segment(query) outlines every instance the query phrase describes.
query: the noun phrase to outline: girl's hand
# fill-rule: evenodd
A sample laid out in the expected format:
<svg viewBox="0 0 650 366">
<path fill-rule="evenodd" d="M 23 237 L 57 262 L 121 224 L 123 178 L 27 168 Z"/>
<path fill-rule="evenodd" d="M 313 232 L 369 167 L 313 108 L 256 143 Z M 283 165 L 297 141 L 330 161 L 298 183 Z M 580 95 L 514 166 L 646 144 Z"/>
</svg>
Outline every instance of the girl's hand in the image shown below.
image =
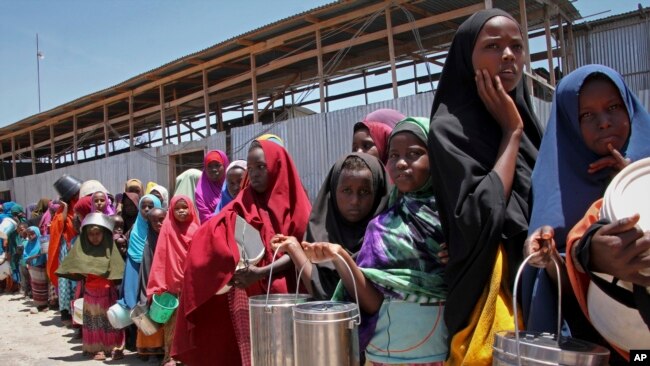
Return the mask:
<svg viewBox="0 0 650 366">
<path fill-rule="evenodd" d="M 590 261 L 589 266 L 591 270 L 608 274 L 625 281 L 631 282 L 646 287 L 650 286 L 650 276 L 639 272 L 650 268 L 650 232 L 644 232 L 636 225 L 640 216 L 636 213 L 635 215 L 603 226 L 593 235 L 590 248 Z"/>
<path fill-rule="evenodd" d="M 251 264 L 249 267 L 236 270 L 229 284 L 230 285 L 238 288 L 245 289 L 249 287 L 249 286 L 263 278 L 263 275 L 259 268 Z"/>
<path fill-rule="evenodd" d="M 475 78 L 479 95 L 490 114 L 497 120 L 503 132 L 511 132 L 523 129 L 523 122 L 515 104 L 511 97 L 507 93 L 503 87 L 499 77 L 495 75 L 493 80 L 488 71 L 484 70 L 476 70 Z"/>
<path fill-rule="evenodd" d="M 67 202 L 63 201 L 65 200 L 60 200 L 60 204 L 63 208 L 67 210 L 68 206 Z"/>
<path fill-rule="evenodd" d="M 271 240 L 271 246 L 274 252 L 280 247 L 279 254 L 286 252 L 290 254 L 296 249 L 300 249 L 300 245 L 296 238 L 292 236 L 285 236 L 281 234 L 276 234 Z"/>
<path fill-rule="evenodd" d="M 342 248 L 340 245 L 336 244 L 320 242 L 310 243 L 306 242 L 302 242 L 302 247 L 308 259 L 313 263 L 320 263 L 329 261 L 334 260 L 338 258 L 337 254 Z"/>
<path fill-rule="evenodd" d="M 552 227 L 545 225 L 535 230 L 526 240 L 524 244 L 524 258 L 527 258 L 531 254 L 536 253 L 536 255 L 529 260 L 528 264 L 538 268 L 545 268 L 552 260 L 552 256 L 556 249 L 556 244 L 554 240 L 554 231 Z"/>
<path fill-rule="evenodd" d="M 631 159 L 625 157 L 617 150 L 610 144 L 608 144 L 608 148 L 611 154 L 601 158 L 590 164 L 589 163 L 588 173 L 592 174 L 606 168 L 612 168 L 614 175 L 623 169 L 631 163 Z"/>
</svg>

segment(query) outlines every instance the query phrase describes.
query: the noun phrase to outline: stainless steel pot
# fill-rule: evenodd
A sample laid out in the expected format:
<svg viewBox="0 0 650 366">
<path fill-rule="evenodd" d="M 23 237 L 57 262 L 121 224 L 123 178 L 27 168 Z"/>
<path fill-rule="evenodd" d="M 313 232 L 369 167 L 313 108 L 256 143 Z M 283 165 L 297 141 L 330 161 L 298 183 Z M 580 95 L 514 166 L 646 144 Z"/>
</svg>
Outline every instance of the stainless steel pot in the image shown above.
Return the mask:
<svg viewBox="0 0 650 366">
<path fill-rule="evenodd" d="M 306 294 L 270 294 L 271 282 L 273 271 L 273 266 L 277 257 L 278 247 L 273 256 L 274 260 L 271 264 L 267 289 L 267 293 L 263 295 L 251 296 L 249 300 L 249 316 L 251 347 L 251 366 L 286 366 L 301 365 L 294 362 L 294 334 L 292 310 L 294 306 L 308 301 L 311 297 Z"/>
<path fill-rule="evenodd" d="M 515 321 L 515 331 L 503 331 L 496 334 L 493 349 L 493 365 L 575 365 L 587 366 L 596 365 L 607 365 L 610 352 L 604 347 L 574 338 L 556 336 L 549 333 L 519 331 L 519 323 Z M 526 264 L 535 254 L 531 254 L 523 261 L 516 275 L 513 294 L 514 318 L 518 320 L 517 290 L 521 273 Z M 561 284 L 558 284 L 558 313 L 557 334 L 560 335 L 561 319 L 561 305 L 562 301 L 561 290 Z M 560 278 L 559 263 L 552 255 L 558 278 Z"/>
<path fill-rule="evenodd" d="M 577 339 L 562 337 L 558 345 L 556 338 L 553 334 L 521 331 L 519 335 L 519 353 L 521 357 L 521 365 L 608 365 L 609 352 L 606 348 L 584 341 Z M 517 354 L 517 342 L 514 332 L 504 331 L 498 333 L 495 338 L 493 361 L 493 365 L 518 365 Z"/>
<path fill-rule="evenodd" d="M 304 294 L 270 294 L 253 296 L 249 298 L 249 306 L 251 349 L 251 361 L 253 366 L 293 366 L 294 362 L 294 342 L 292 308 L 298 304 L 305 303 L 311 296 Z"/>
<path fill-rule="evenodd" d="M 358 335 L 359 311 L 357 304 L 344 302 L 323 301 L 301 304 L 293 308 L 294 330 L 294 359 L 296 365 L 327 366 L 355 366 L 360 364 Z"/>
</svg>

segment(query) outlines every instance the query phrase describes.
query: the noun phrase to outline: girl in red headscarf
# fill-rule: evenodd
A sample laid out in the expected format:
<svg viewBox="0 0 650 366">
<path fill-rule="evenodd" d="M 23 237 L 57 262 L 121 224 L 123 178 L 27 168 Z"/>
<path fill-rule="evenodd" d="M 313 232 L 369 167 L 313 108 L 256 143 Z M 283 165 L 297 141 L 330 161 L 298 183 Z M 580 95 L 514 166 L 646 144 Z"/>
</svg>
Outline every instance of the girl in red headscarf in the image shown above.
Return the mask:
<svg viewBox="0 0 650 366">
<path fill-rule="evenodd" d="M 172 350 L 174 358 L 191 365 L 246 365 L 250 364 L 250 342 L 248 318 L 248 296 L 265 293 L 273 255 L 270 243 L 275 234 L 293 235 L 302 240 L 308 223 L 311 206 L 291 157 L 283 147 L 268 141 L 257 141 L 252 144 L 248 154 L 250 184 L 227 206 L 216 216 L 200 227 L 193 237 L 186 262 L 183 287 Z M 238 215 L 259 231 L 262 240 L 266 248 L 266 253 L 259 263 L 235 271 L 241 255 L 234 237 L 235 222 Z M 282 256 L 277 259 L 274 266 L 271 293 L 285 293 L 289 290 L 295 290 L 295 272 L 288 256 Z M 225 295 L 216 294 L 226 286 L 234 286 Z"/>
<path fill-rule="evenodd" d="M 363 152 L 374 156 L 380 159 L 385 166 L 387 164 L 388 156 L 388 139 L 393 129 L 397 123 L 406 117 L 399 112 L 392 109 L 379 109 L 365 116 L 363 121 L 359 122 L 354 125 L 353 131 L 352 152 Z"/>
<path fill-rule="evenodd" d="M 167 292 L 179 297 L 182 289 L 185 262 L 191 239 L 199 227 L 199 222 L 194 205 L 189 197 L 182 195 L 176 195 L 171 199 L 169 210 L 160 230 L 147 285 L 147 295 L 150 299 L 154 294 L 159 294 Z M 176 315 L 176 312 L 164 326 L 165 358 L 162 364 L 175 364 L 170 356 L 170 348 L 173 338 Z"/>
</svg>

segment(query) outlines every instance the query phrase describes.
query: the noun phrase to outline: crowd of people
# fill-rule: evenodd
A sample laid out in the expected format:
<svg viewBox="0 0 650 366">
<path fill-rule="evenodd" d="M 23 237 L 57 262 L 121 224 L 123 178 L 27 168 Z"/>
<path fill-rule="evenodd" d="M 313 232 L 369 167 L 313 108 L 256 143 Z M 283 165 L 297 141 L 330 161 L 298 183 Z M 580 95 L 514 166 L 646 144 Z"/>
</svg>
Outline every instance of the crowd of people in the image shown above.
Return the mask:
<svg viewBox="0 0 650 366">
<path fill-rule="evenodd" d="M 56 307 L 63 322 L 77 328 L 83 340 L 83 352 L 97 360 L 124 358 L 124 348 L 136 350 L 140 357 L 160 356 L 163 365 L 249 365 L 251 361 L 248 297 L 266 293 L 271 268 L 270 293 L 305 292 L 315 299 L 357 301 L 360 308 L 359 350 L 362 362 L 371 365 L 491 364 L 495 334 L 519 325 L 521 329 L 555 332 L 556 286 L 564 282 L 563 333 L 611 348 L 610 364 L 623 363 L 637 343 L 593 330 L 586 290 L 596 271 L 647 289 L 650 279 L 643 271 L 650 266 L 650 234 L 637 227 L 638 215 L 609 223 L 598 215 L 603 193 L 612 177 L 631 162 L 650 156 L 650 116 L 616 71 L 601 65 L 586 65 L 565 76 L 558 84 L 546 132 L 535 115 L 522 74 L 526 51 L 519 23 L 507 13 L 493 8 L 474 14 L 457 29 L 437 88 L 430 118 L 405 116 L 395 110 L 374 111 L 351 130 L 352 151 L 340 157 L 330 169 L 312 206 L 293 160 L 280 136 L 264 135 L 251 142 L 246 161 L 231 161 L 223 151 L 211 151 L 205 156 L 203 170 L 190 169 L 177 177 L 173 195 L 155 182 L 126 181 L 123 192 L 109 192 L 98 180 L 79 182 L 73 177 L 64 177 L 68 184 L 55 201 L 45 198 L 26 209 L 14 202 L 3 202 L 0 237 L 10 273 L 2 283 L 5 292 L 20 291 L 33 300 L 34 312 Z M 119 329 L 112 326 L 108 314 L 115 305 L 127 310 L 146 309 L 165 293 L 180 301 L 173 315 L 152 334 L 134 325 Z M 240 218 L 257 230 L 266 250 L 254 265 L 242 257 L 234 231 Z M 649 338 L 650 302 L 637 293 L 626 304 L 642 316 L 640 343 Z M 522 296 L 513 300 L 514 273 L 529 254 L 533 256 L 521 284 Z M 82 325 L 73 322 L 74 302 L 83 297 Z M 620 298 L 615 282 L 601 284 L 608 297 Z M 516 318 L 512 308 L 516 300 L 523 306 L 524 316 Z M 562 270 L 559 278 L 553 270 L 557 260 Z M 305 268 L 298 284 L 296 270 Z"/>
</svg>

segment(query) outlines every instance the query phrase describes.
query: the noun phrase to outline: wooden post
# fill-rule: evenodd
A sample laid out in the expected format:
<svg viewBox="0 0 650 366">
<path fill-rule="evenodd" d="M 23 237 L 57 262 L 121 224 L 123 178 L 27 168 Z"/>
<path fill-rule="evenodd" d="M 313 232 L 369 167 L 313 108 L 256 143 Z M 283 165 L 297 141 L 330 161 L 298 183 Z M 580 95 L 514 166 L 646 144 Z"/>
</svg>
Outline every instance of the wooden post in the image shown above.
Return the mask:
<svg viewBox="0 0 650 366">
<path fill-rule="evenodd" d="M 36 173 L 36 167 L 35 156 L 34 145 L 33 130 L 30 130 L 29 133 L 31 156 L 32 175 L 35 175 Z"/>
<path fill-rule="evenodd" d="M 177 132 L 177 144 L 180 145 L 181 143 L 181 123 L 178 106 L 177 104 L 174 108 L 176 122 Z M 173 99 L 176 100 L 177 96 L 175 87 L 173 90 Z"/>
<path fill-rule="evenodd" d="M 316 41 L 317 53 L 317 57 L 318 77 L 319 83 L 320 109 L 322 113 L 326 111 L 325 106 L 325 102 L 324 81 L 323 76 L 324 78 L 323 63 L 323 58 L 321 38 L 321 34 L 320 29 L 317 29 L 315 33 Z"/>
<path fill-rule="evenodd" d="M 525 67 L 527 72 L 532 74 L 531 62 L 530 55 L 530 46 L 528 34 L 527 9 L 526 4 L 526 0 L 519 0 L 520 16 L 520 22 L 521 26 L 524 45 L 526 51 L 525 60 Z M 533 81 L 531 77 L 523 76 L 525 77 L 529 93 L 533 94 Z"/>
<path fill-rule="evenodd" d="M 485 9 L 489 9 L 493 8 L 492 0 L 484 0 Z"/>
<path fill-rule="evenodd" d="M 73 116 L 73 164 L 77 166 L 78 161 L 77 152 L 78 145 L 77 147 L 77 116 L 75 113 Z"/>
<path fill-rule="evenodd" d="M 549 69 L 550 79 L 550 85 L 554 87 L 556 83 L 555 76 L 553 58 L 553 51 L 551 41 L 550 22 L 550 18 L 548 10 L 548 5 L 544 5 L 544 19 L 545 35 L 547 50 L 548 65 Z"/>
<path fill-rule="evenodd" d="M 167 144 L 167 137 L 166 122 L 165 107 L 165 103 L 164 86 L 160 84 L 159 88 L 160 102 L 160 121 L 161 125 L 162 141 L 163 146 Z"/>
<path fill-rule="evenodd" d="M 391 14 L 390 7 L 387 7 L 385 11 L 385 19 L 387 32 L 388 46 L 389 54 L 391 69 L 391 73 L 393 96 L 394 99 L 398 99 L 397 79 L 395 61 L 394 44 L 393 35 Z"/>
<path fill-rule="evenodd" d="M 12 178 L 16 178 L 17 176 L 16 156 L 15 153 L 15 136 L 12 136 L 11 140 L 12 158 Z"/>
<path fill-rule="evenodd" d="M 567 63 L 565 45 L 564 31 L 562 14 L 558 12 L 558 24 L 559 42 L 561 62 L 561 70 L 563 74 L 567 74 Z"/>
<path fill-rule="evenodd" d="M 49 127 L 50 135 L 50 140 L 51 164 L 52 170 L 56 170 L 55 148 L 54 141 L 54 125 L 50 123 Z"/>
<path fill-rule="evenodd" d="M 415 94 L 417 95 L 419 93 L 418 89 L 418 85 L 417 68 L 417 63 L 414 59 L 413 63 L 414 81 Z"/>
<path fill-rule="evenodd" d="M 134 151 L 134 114 L 133 116 L 134 110 L 134 100 L 133 91 L 129 96 L 128 102 L 129 116 L 129 147 L 130 151 Z"/>
<path fill-rule="evenodd" d="M 366 79 L 367 73 L 365 69 L 361 72 L 363 72 L 363 80 L 364 90 L 365 104 L 368 105 L 368 101 L 367 86 L 367 77 Z"/>
<path fill-rule="evenodd" d="M 252 92 L 253 110 L 253 123 L 259 123 L 258 108 L 257 91 L 256 68 L 256 64 L 255 55 L 251 53 L 250 55 L 251 79 Z"/>
<path fill-rule="evenodd" d="M 216 112 L 218 132 L 224 131 L 223 120 L 223 113 L 220 101 L 217 101 L 217 110 Z"/>
<path fill-rule="evenodd" d="M 104 103 L 103 108 L 103 116 L 104 124 L 103 128 L 104 132 L 104 137 L 105 157 L 107 158 L 110 156 L 109 151 L 109 139 L 108 130 L 109 124 L 108 119 L 108 105 Z"/>
<path fill-rule="evenodd" d="M 569 39 L 568 41 L 569 45 L 568 50 L 569 57 L 568 58 L 568 68 L 567 72 L 570 72 L 574 70 L 577 66 L 575 56 L 575 46 L 573 32 L 573 25 L 569 21 L 568 26 L 568 35 Z"/>
<path fill-rule="evenodd" d="M 210 112 L 209 105 L 209 98 L 208 87 L 209 89 L 207 70 L 203 69 L 202 73 L 203 85 L 204 107 L 205 118 L 206 128 L 206 136 L 210 136 L 211 133 L 210 128 L 210 123 L 209 116 Z"/>
</svg>

